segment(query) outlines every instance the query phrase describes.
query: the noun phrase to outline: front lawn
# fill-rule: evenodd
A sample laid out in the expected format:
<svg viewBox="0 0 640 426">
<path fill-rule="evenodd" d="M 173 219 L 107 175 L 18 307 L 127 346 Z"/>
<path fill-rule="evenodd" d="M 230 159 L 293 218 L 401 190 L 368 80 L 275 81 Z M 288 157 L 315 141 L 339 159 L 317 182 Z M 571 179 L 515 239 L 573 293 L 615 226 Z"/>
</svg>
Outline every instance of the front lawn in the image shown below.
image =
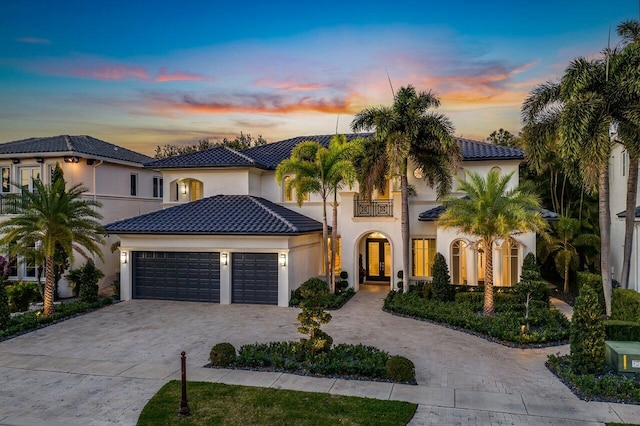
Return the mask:
<svg viewBox="0 0 640 426">
<path fill-rule="evenodd" d="M 489 340 L 510 346 L 525 347 L 548 346 L 567 343 L 569 338 L 570 323 L 565 316 L 552 306 L 548 307 L 547 303 L 536 301 L 530 305 L 529 319 L 525 321 L 525 306 L 517 301 L 516 295 L 495 293 L 495 316 L 487 317 L 482 315 L 483 293 L 467 293 L 457 301 L 449 301 L 445 302 L 424 297 L 420 291 L 414 290 L 407 293 L 390 292 L 384 303 L 384 309 L 389 312 L 448 326 L 480 336 Z"/>
<path fill-rule="evenodd" d="M 8 339 L 45 326 L 53 324 L 102 307 L 113 303 L 113 298 L 104 298 L 92 303 L 79 301 L 64 303 L 56 305 L 56 310 L 52 315 L 45 317 L 41 315 L 41 311 L 27 312 L 17 315 L 11 316 L 8 325 L 5 329 L 0 329 L 0 341 Z"/>
<path fill-rule="evenodd" d="M 417 405 L 412 403 L 315 393 L 240 386 L 214 383 L 187 382 L 188 401 L 192 416 L 182 418 L 177 415 L 181 394 L 181 381 L 171 381 L 161 388 L 145 407 L 138 420 L 139 425 L 270 425 L 406 425 L 414 415 Z"/>
<path fill-rule="evenodd" d="M 597 374 L 576 374 L 571 370 L 570 355 L 562 356 L 550 355 L 546 364 L 547 368 L 551 371 L 581 399 L 632 404 L 640 404 L 640 375 L 630 376 L 629 377 L 618 374 L 609 367 Z"/>
</svg>

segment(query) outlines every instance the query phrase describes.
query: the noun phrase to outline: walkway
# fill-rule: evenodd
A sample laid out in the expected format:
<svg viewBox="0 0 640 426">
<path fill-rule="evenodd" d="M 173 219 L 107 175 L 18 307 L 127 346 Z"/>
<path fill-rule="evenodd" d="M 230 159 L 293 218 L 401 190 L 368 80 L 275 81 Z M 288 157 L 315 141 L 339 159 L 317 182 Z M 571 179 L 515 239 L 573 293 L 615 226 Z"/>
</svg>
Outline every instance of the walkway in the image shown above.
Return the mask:
<svg viewBox="0 0 640 426">
<path fill-rule="evenodd" d="M 527 350 L 509 348 L 448 328 L 386 314 L 380 308 L 387 288 L 366 286 L 343 309 L 333 312 L 333 321 L 325 327 L 336 343 L 346 342 L 373 345 L 391 353 L 407 356 L 415 362 L 418 386 L 307 377 L 279 373 L 208 369 L 203 368 L 212 344 L 228 340 L 237 347 L 247 343 L 300 338 L 295 333 L 297 310 L 264 306 L 144 301 L 125 302 L 7 341 L 0 344 L 0 424 L 7 425 L 87 425 L 134 424 L 145 403 L 167 380 L 179 377 L 179 352 L 186 350 L 188 358 L 188 379 L 410 401 L 420 404 L 411 425 L 446 424 L 552 424 L 567 425 L 600 424 L 605 421 L 632 422 L 640 418 L 640 406 L 580 401 L 543 366 L 548 353 L 567 352 L 567 347 Z"/>
</svg>

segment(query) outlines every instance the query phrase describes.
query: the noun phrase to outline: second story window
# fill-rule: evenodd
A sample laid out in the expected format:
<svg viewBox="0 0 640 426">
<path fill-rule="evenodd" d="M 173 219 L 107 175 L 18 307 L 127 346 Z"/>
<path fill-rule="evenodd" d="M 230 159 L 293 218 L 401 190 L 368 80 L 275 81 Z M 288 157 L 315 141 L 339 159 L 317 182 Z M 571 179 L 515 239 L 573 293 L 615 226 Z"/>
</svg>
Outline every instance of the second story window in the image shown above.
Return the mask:
<svg viewBox="0 0 640 426">
<path fill-rule="evenodd" d="M 137 196 L 137 191 L 138 175 L 136 174 L 131 174 L 130 177 L 130 195 L 133 196 Z"/>
<path fill-rule="evenodd" d="M 34 191 L 35 188 L 34 183 L 35 180 L 40 180 L 40 167 L 27 167 L 20 169 L 20 185 L 23 191 L 26 190 L 30 191 Z"/>
<path fill-rule="evenodd" d="M 285 176 L 283 180 L 283 188 L 284 192 L 283 201 L 288 202 L 293 202 L 297 201 L 294 188 L 293 188 L 290 183 L 293 177 L 289 176 Z M 309 195 L 304 193 L 303 197 L 303 201 L 309 201 Z"/>
<path fill-rule="evenodd" d="M 2 193 L 7 193 L 11 192 L 10 172 L 10 168 L 8 167 L 2 167 L 1 173 L 2 175 Z"/>
<path fill-rule="evenodd" d="M 153 180 L 153 197 L 158 198 L 162 198 L 163 196 L 163 178 L 154 177 Z"/>
</svg>

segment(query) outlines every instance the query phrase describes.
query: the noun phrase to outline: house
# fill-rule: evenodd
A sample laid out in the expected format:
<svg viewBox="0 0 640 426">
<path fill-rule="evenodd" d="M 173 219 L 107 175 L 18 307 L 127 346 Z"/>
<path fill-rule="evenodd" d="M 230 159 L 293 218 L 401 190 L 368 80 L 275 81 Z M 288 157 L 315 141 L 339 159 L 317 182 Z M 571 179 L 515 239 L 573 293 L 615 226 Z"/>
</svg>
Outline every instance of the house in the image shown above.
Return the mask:
<svg viewBox="0 0 640 426">
<path fill-rule="evenodd" d="M 612 147 L 609 163 L 610 212 L 611 216 L 611 255 L 612 275 L 613 279 L 620 281 L 622 268 L 625 230 L 627 180 L 629 169 L 629 156 L 623 145 L 616 142 Z M 635 211 L 633 244 L 629 277 L 629 288 L 640 292 L 640 249 L 640 209 L 638 205 Z"/>
<path fill-rule="evenodd" d="M 275 168 L 301 141 L 314 140 L 327 147 L 332 135 L 298 137 L 240 151 L 221 147 L 146 163 L 144 168 L 162 173 L 165 185 L 162 210 L 109 224 L 106 229 L 121 239 L 121 294 L 123 298 L 153 298 L 179 300 L 203 300 L 224 303 L 263 303 L 287 306 L 291 292 L 309 277 L 322 275 L 321 199 L 312 193 L 299 208 L 284 183 L 275 181 Z M 484 247 L 471 237 L 439 228 L 435 221 L 442 211 L 435 192 L 424 183 L 420 169 L 413 166 L 408 181 L 416 190 L 416 195 L 410 198 L 411 270 L 403 275 L 411 281 L 430 279 L 435 252 L 441 252 L 447 260 L 454 283 L 475 285 L 483 282 L 485 274 L 484 252 L 488 249 L 494 250 L 494 274 L 496 286 L 510 286 L 518 281 L 524 256 L 535 251 L 535 233 L 522 234 L 491 248 Z M 343 189 L 339 194 L 337 272 L 347 271 L 350 286 L 358 290 L 361 279 L 397 288 L 402 265 L 399 187 L 394 181 L 388 181 L 388 191 L 372 194 L 371 199 L 360 199 L 357 186 Z M 465 170 L 485 174 L 494 169 L 504 174 L 515 172 L 510 181 L 513 188 L 518 184 L 518 167 L 524 157 L 521 150 L 458 137 L 464 159 L 457 175 L 464 180 Z M 348 141 L 362 135 L 347 135 Z M 366 276 L 359 276 L 362 267 Z"/>
<path fill-rule="evenodd" d="M 7 220 L 16 210 L 7 195 L 18 192 L 23 188 L 32 190 L 34 180 L 39 179 L 45 184 L 50 184 L 52 173 L 57 163 L 61 165 L 68 187 L 79 183 L 88 188 L 85 197 L 98 201 L 103 205 L 100 209 L 103 224 L 157 210 L 162 207 L 163 184 L 162 174 L 151 169 L 143 168 L 143 164 L 150 161 L 150 157 L 89 136 L 62 136 L 40 137 L 8 142 L 0 144 L 0 165 L 2 180 L 2 187 L 0 191 L 0 221 Z M 107 289 L 118 276 L 119 270 L 119 254 L 110 252 L 111 243 L 118 240 L 107 237 L 103 250 L 104 262 L 99 259 L 94 259 L 98 268 L 104 272 L 105 276 L 100 283 L 101 288 Z M 36 280 L 36 267 L 18 259 L 13 265 L 10 280 Z M 72 292 L 64 280 L 59 284 L 61 297 L 70 296 Z M 73 267 L 79 267 L 85 260 L 76 255 L 76 263 Z"/>
</svg>

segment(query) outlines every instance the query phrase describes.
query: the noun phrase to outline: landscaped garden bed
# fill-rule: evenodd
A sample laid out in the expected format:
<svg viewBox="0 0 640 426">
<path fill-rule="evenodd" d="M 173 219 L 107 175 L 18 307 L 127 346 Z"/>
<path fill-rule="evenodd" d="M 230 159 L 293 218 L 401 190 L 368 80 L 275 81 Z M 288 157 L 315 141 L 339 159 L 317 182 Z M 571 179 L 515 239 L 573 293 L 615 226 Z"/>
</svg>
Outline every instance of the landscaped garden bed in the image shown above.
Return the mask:
<svg viewBox="0 0 640 426">
<path fill-rule="evenodd" d="M 310 289 L 322 293 L 324 308 L 328 310 L 336 310 L 342 308 L 355 294 L 354 289 L 341 286 L 336 293 L 330 293 L 328 286 L 324 281 L 318 278 L 311 278 L 304 283 L 297 289 L 291 292 L 289 304 L 290 307 L 299 307 L 305 298 L 302 294 Z"/>
<path fill-rule="evenodd" d="M 568 343 L 570 324 L 566 317 L 553 307 L 549 307 L 545 304 L 537 304 L 530 310 L 529 319 L 525 321 L 525 307 L 512 295 L 496 294 L 495 302 L 496 310 L 494 316 L 482 316 L 482 293 L 476 293 L 478 297 L 462 298 L 458 296 L 458 301 L 440 301 L 421 297 L 420 292 L 416 289 L 404 294 L 391 291 L 384 301 L 384 311 L 445 326 L 472 334 L 507 346 L 528 348 L 560 345 Z"/>
<path fill-rule="evenodd" d="M 113 303 L 113 298 L 102 298 L 94 302 L 75 301 L 56 305 L 56 311 L 51 315 L 46 317 L 41 315 L 41 311 L 36 311 L 26 312 L 16 315 L 10 317 L 6 328 L 0 330 L 0 341 L 6 340 L 21 335 L 77 316 L 103 307 Z"/>
<path fill-rule="evenodd" d="M 177 412 L 178 403 L 181 399 L 181 385 L 179 381 L 171 381 L 161 388 L 145 406 L 138 420 L 138 426 L 175 424 L 194 425 L 209 425 L 218 424 L 234 426 L 267 425 L 335 425 L 339 424 L 376 426 L 389 425 L 406 425 L 414 415 L 417 405 L 413 403 L 317 393 L 265 388 L 250 387 L 213 383 L 187 382 L 188 401 L 191 412 L 189 417 L 178 417 Z"/>
</svg>

